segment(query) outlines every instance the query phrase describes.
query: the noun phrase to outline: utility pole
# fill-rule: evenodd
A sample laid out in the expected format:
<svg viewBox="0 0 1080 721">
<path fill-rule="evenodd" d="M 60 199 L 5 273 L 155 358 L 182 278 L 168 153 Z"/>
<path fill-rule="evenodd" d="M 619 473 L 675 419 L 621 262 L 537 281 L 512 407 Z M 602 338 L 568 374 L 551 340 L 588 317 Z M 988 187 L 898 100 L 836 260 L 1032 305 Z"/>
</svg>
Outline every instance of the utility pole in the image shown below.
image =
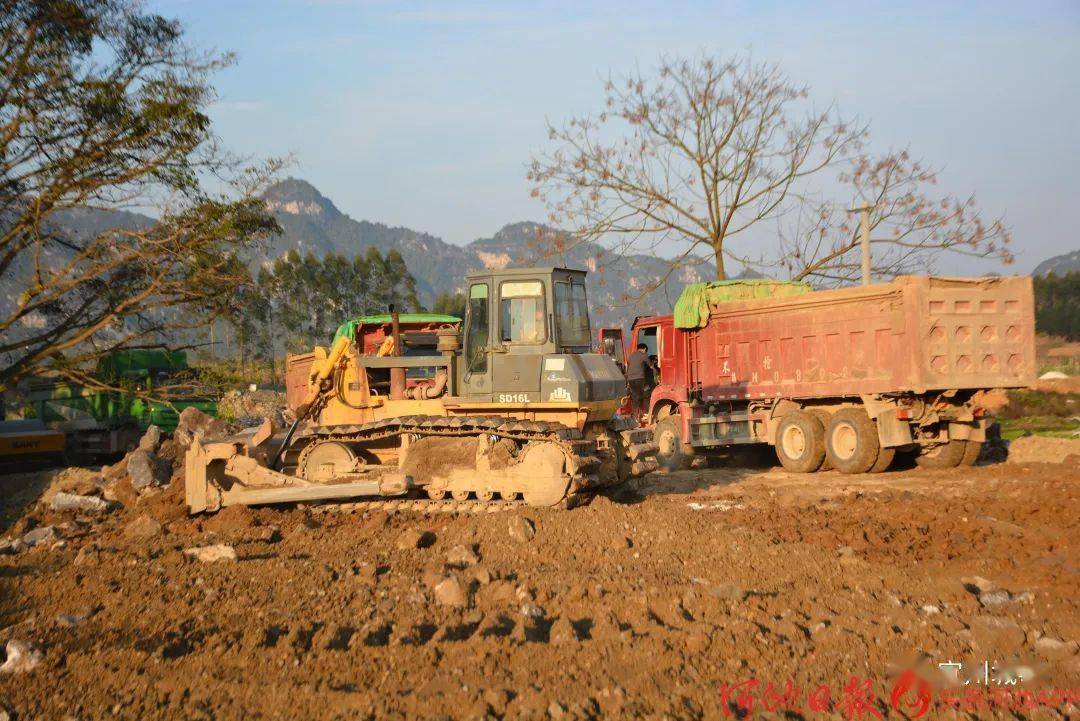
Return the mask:
<svg viewBox="0 0 1080 721">
<path fill-rule="evenodd" d="M 862 256 L 862 286 L 870 285 L 871 281 L 871 261 L 870 238 L 870 206 L 865 204 L 861 207 L 860 218 L 860 229 Z"/>
<path fill-rule="evenodd" d="M 865 203 L 863 205 L 849 210 L 850 213 L 860 212 L 860 234 L 861 256 L 861 284 L 865 286 L 871 284 L 871 260 L 870 237 L 870 211 L 873 206 L 869 204 Z"/>
</svg>

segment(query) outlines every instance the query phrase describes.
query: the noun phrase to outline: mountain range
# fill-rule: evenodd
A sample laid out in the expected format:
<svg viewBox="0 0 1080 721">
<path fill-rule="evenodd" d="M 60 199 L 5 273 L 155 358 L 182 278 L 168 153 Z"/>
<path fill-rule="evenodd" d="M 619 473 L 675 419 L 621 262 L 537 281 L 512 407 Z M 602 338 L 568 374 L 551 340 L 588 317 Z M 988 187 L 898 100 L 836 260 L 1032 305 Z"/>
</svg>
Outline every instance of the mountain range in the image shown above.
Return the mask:
<svg viewBox="0 0 1080 721">
<path fill-rule="evenodd" d="M 397 248 L 416 280 L 421 303 L 430 306 L 438 294 L 462 291 L 466 272 L 511 266 L 552 265 L 589 270 L 587 281 L 595 325 L 628 324 L 635 315 L 669 312 L 685 285 L 714 277 L 715 268 L 710 262 L 672 274 L 655 291 L 639 298 L 643 290 L 666 274 L 670 264 L 662 258 L 643 254 L 615 254 L 596 243 L 580 243 L 562 252 L 549 252 L 550 244 L 537 242 L 539 238 L 558 237 L 558 230 L 529 221 L 508 224 L 488 238 L 480 238 L 460 247 L 430 234 L 349 217 L 307 181 L 290 178 L 271 186 L 265 193 L 266 202 L 284 231 L 273 240 L 266 256 L 273 258 L 294 248 L 301 252 L 334 253 L 352 256 L 374 246 L 383 253 Z"/>
<path fill-rule="evenodd" d="M 397 248 L 415 278 L 421 303 L 430 308 L 438 294 L 463 291 L 467 272 L 511 266 L 552 265 L 590 270 L 587 281 L 594 325 L 628 325 L 636 315 L 670 312 L 686 284 L 714 278 L 714 266 L 707 262 L 672 273 L 651 294 L 643 291 L 668 273 L 669 260 L 647 254 L 617 254 L 595 243 L 578 243 L 561 252 L 552 252 L 553 244 L 537 242 L 539 238 L 558 237 L 559 231 L 542 224 L 527 221 L 508 224 L 489 237 L 477 239 L 463 246 L 451 244 L 431 234 L 407 228 L 351 218 L 307 181 L 290 177 L 269 187 L 263 196 L 283 230 L 252 263 L 267 263 L 294 248 L 301 253 L 357 255 L 373 246 L 383 253 Z M 155 221 L 144 215 L 123 211 L 71 210 L 56 218 L 56 225 L 81 238 L 111 227 L 143 227 Z M 1042 261 L 1032 275 L 1060 274 L 1080 269 L 1080 250 Z M 19 292 L 16 274 L 9 274 L 0 297 L 0 305 L 12 302 Z M 742 277 L 756 277 L 746 272 Z"/>
<path fill-rule="evenodd" d="M 1059 276 L 1072 272 L 1080 271 L 1080 250 L 1076 250 L 1062 255 L 1052 257 L 1043 261 L 1036 266 L 1032 273 L 1035 276 L 1042 276 L 1052 274 Z"/>
</svg>

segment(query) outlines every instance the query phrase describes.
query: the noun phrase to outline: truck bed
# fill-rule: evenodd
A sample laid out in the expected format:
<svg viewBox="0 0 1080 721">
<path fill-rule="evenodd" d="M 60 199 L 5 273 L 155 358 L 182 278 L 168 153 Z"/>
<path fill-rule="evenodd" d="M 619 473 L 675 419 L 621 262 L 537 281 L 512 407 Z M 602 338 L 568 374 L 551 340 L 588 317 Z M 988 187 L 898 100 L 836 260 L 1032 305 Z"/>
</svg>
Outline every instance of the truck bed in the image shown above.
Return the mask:
<svg viewBox="0 0 1080 721">
<path fill-rule="evenodd" d="M 690 390 L 696 390 L 704 400 L 838 396 L 909 391 L 919 393 L 936 390 L 1023 387 L 1033 382 L 1035 375 L 1033 293 L 1030 277 L 951 278 L 904 276 L 884 284 L 815 292 L 797 297 L 729 302 L 710 306 L 709 322 L 698 330 L 685 331 Z"/>
</svg>

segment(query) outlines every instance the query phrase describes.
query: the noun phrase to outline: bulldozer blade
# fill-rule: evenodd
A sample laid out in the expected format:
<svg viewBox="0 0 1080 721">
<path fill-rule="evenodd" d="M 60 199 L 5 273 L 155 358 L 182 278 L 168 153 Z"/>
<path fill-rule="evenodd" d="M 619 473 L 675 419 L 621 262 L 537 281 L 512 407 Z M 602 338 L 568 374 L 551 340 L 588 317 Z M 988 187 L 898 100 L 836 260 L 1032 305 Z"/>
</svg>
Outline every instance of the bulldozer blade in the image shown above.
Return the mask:
<svg viewBox="0 0 1080 721">
<path fill-rule="evenodd" d="M 243 441 L 229 441 L 204 444 L 196 438 L 185 457 L 185 499 L 191 514 L 217 510 L 224 506 L 241 504 L 250 505 L 354 498 L 368 496 L 381 497 L 403 495 L 412 486 L 412 479 L 396 469 L 388 468 L 376 477 L 354 480 L 346 478 L 340 483 L 311 483 L 302 479 L 277 472 L 259 462 L 257 458 L 247 455 L 248 447 Z"/>
<path fill-rule="evenodd" d="M 222 506 L 242 504 L 249 505 L 341 499 L 369 496 L 383 496 L 379 481 L 372 480 L 351 483 L 267 488 L 235 488 L 222 494 Z"/>
<path fill-rule="evenodd" d="M 220 508 L 220 491 L 210 486 L 208 475 L 208 467 L 212 461 L 224 461 L 236 453 L 236 444 L 215 443 L 210 445 L 218 452 L 213 454 L 197 437 L 185 454 L 185 502 L 192 514 Z"/>
</svg>

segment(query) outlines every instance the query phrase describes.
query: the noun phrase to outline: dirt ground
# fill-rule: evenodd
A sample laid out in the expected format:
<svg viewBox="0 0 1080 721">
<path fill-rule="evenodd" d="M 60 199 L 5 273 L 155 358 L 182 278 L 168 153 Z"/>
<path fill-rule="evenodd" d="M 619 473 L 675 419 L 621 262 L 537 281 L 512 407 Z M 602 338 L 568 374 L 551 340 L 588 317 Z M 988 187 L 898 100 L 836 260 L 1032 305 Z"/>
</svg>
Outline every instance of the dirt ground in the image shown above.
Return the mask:
<svg viewBox="0 0 1080 721">
<path fill-rule="evenodd" d="M 655 476 L 571 510 L 524 509 L 469 515 L 300 508 L 228 509 L 214 516 L 188 519 L 175 486 L 99 517 L 46 511 L 34 502 L 53 474 L 2 477 L 6 536 L 51 523 L 62 538 L 0 559 L 0 645 L 15 639 L 32 645 L 40 661 L 34 669 L 0 674 L 0 703 L 14 719 L 553 718 L 902 718 L 891 693 L 908 717 L 919 715 L 916 690 L 903 693 L 908 668 L 933 682 L 928 718 L 944 717 L 959 694 L 969 694 L 972 717 L 1060 718 L 1077 715 L 1064 690 L 1080 688 L 1080 471 L 1075 458 L 1063 464 L 1004 464 L 950 471 L 902 470 L 874 476 L 791 475 L 774 468 L 722 468 Z M 187 557 L 185 549 L 216 544 L 231 546 L 237 559 L 206 563 Z M 1028 692 L 1029 708 L 1007 713 L 986 698 L 1003 690 Z M 969 685 L 941 686 L 956 667 L 960 663 Z"/>
</svg>

